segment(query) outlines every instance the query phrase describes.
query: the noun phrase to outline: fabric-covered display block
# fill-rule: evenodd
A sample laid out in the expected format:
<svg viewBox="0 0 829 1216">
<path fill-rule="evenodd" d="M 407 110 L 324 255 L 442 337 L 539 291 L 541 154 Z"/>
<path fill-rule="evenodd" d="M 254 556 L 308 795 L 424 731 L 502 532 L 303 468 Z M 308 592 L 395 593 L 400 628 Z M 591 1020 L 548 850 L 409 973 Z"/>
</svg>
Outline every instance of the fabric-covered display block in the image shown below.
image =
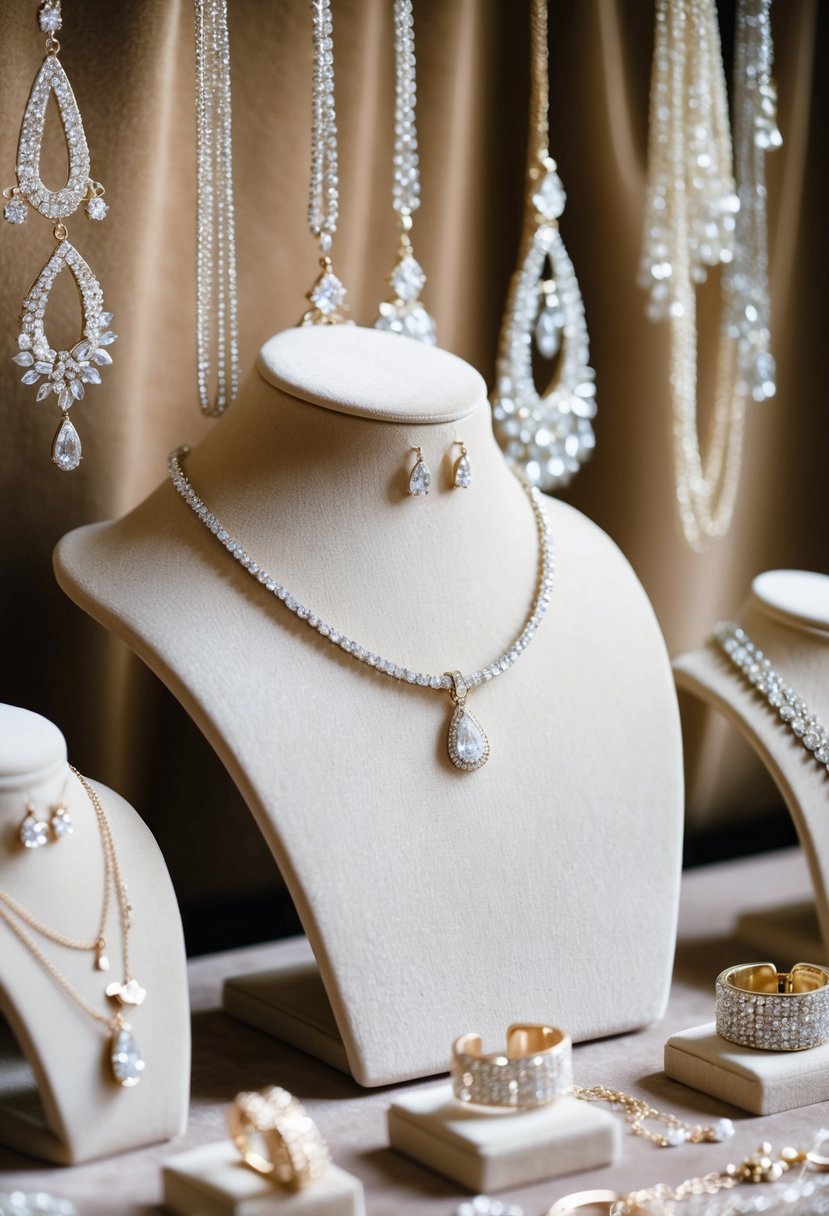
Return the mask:
<svg viewBox="0 0 829 1216">
<path fill-rule="evenodd" d="M 741 1046 L 723 1039 L 716 1032 L 715 1023 L 711 1022 L 670 1036 L 665 1046 L 664 1069 L 669 1077 L 756 1115 L 774 1114 L 829 1100 L 829 1043 L 803 1051 L 766 1051 Z"/>
<path fill-rule="evenodd" d="M 575 1098 L 563 1097 L 548 1105 L 521 1111 L 466 1105 L 454 1099 L 451 1084 L 447 1083 L 406 1094 L 392 1103 L 388 1113 L 389 1139 L 392 1147 L 471 1190 L 493 1192 L 613 1163 L 621 1152 L 621 1122 L 607 1112 Z"/>
<path fill-rule="evenodd" d="M 363 1186 L 358 1179 L 333 1165 L 329 1167 L 323 1178 L 302 1190 L 293 1192 L 275 1185 L 266 1178 L 245 1166 L 231 1141 L 223 1141 L 168 1158 L 163 1165 L 164 1209 L 181 1216 L 336 1216 L 365 1216 Z"/>
</svg>

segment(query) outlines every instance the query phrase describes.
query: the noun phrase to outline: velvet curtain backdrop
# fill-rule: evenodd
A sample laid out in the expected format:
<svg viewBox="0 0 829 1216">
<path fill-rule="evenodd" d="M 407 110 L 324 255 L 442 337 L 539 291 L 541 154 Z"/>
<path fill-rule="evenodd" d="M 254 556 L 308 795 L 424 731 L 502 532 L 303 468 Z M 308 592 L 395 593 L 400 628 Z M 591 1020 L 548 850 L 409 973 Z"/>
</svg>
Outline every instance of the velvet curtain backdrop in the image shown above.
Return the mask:
<svg viewBox="0 0 829 1216">
<path fill-rule="evenodd" d="M 3 654 L 0 699 L 41 711 L 64 729 L 75 764 L 129 796 L 159 838 L 186 908 L 273 889 L 278 880 L 272 860 L 221 766 L 176 703 L 139 662 L 68 602 L 53 582 L 50 552 L 65 530 L 127 511 L 163 477 L 168 450 L 204 434 L 195 387 L 195 162 L 193 6 L 190 0 L 65 0 L 61 58 L 74 87 L 90 144 L 93 176 L 105 183 L 111 211 L 105 224 L 70 219 L 70 236 L 99 276 L 120 337 L 102 385 L 73 411 L 86 451 L 80 470 L 64 476 L 48 461 L 56 411 L 35 401 L 7 357 L 0 361 L 0 522 Z M 585 297 L 599 396 L 596 455 L 564 496 L 613 535 L 638 572 L 655 606 L 672 654 L 699 643 L 718 617 L 738 609 L 754 573 L 776 566 L 829 569 L 826 519 L 826 74 L 816 69 L 826 48 L 829 7 L 814 0 L 777 0 L 772 13 L 784 148 L 768 158 L 774 352 L 780 369 L 778 397 L 750 412 L 741 494 L 730 536 L 698 557 L 686 551 L 674 524 L 669 444 L 666 334 L 645 320 L 643 294 L 635 285 L 642 218 L 653 5 L 645 0 L 550 0 L 551 144 L 569 197 L 561 228 Z M 425 293 L 442 345 L 476 365 L 491 384 L 502 303 L 517 248 L 522 205 L 528 98 L 528 6 L 525 0 L 415 0 L 423 203 L 415 222 L 415 246 L 430 279 Z M 307 0 L 230 0 L 242 367 L 247 369 L 265 338 L 297 321 L 316 268 L 315 247 L 305 228 L 312 44 Z M 391 0 L 334 0 L 342 218 L 334 252 L 357 323 L 370 324 L 396 251 L 390 193 L 393 104 Z M 730 816 L 752 817 L 776 800 L 757 764 L 722 727 L 688 715 L 690 820 L 702 825 Z M 0 156 L 4 184 L 12 184 L 20 118 L 43 52 L 34 0 L 3 0 L 0 4 Z M 0 232 L 0 308 L 8 356 L 14 354 L 19 303 L 53 246 L 49 224 L 32 212 L 26 225 Z M 53 341 L 77 340 L 77 303 L 70 285 L 57 286 L 48 319 Z M 64 163 L 54 128 L 43 176 L 55 185 Z M 714 295 L 703 294 L 701 324 L 709 339 L 715 331 Z M 720 8 L 727 58 L 733 30 L 733 4 Z"/>
</svg>

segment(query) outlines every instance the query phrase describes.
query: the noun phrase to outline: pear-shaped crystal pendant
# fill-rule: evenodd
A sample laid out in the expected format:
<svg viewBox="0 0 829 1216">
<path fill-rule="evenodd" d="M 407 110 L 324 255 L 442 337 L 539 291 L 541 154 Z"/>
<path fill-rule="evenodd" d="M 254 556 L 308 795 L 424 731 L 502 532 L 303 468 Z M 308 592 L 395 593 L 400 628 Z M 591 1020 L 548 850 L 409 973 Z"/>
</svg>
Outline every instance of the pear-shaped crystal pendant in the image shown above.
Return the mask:
<svg viewBox="0 0 829 1216">
<path fill-rule="evenodd" d="M 20 192 L 34 208 L 47 218 L 57 220 L 75 213 L 89 188 L 90 156 L 78 106 L 66 73 L 55 54 L 49 54 L 41 66 L 33 84 L 22 122 L 18 148 L 17 171 Z M 44 185 L 40 175 L 40 161 L 48 100 L 54 93 L 64 130 L 69 160 L 69 170 L 66 185 L 59 190 L 53 191 Z"/>
<path fill-rule="evenodd" d="M 423 457 L 421 448 L 417 448 L 417 460 L 409 476 L 408 489 L 408 494 L 412 496 L 421 496 L 430 493 L 432 481 L 432 475 Z"/>
<path fill-rule="evenodd" d="M 64 417 L 54 438 L 52 449 L 52 462 L 62 471 L 73 471 L 77 469 L 82 459 L 82 446 L 80 438 L 76 429 L 68 417 Z"/>
<path fill-rule="evenodd" d="M 453 765 L 465 771 L 473 771 L 483 766 L 489 758 L 490 748 L 486 734 L 477 719 L 465 708 L 464 704 L 460 704 L 455 707 L 450 723 L 448 737 L 448 752 Z"/>
<path fill-rule="evenodd" d="M 453 487 L 458 488 L 469 488 L 472 481 L 472 472 L 471 463 L 465 446 L 461 445 L 462 449 L 461 454 L 454 464 L 453 473 Z"/>
<path fill-rule="evenodd" d="M 110 1058 L 112 1071 L 115 1078 L 125 1088 L 133 1087 L 138 1084 L 145 1067 L 145 1061 L 139 1049 L 130 1025 L 118 1017 L 112 1035 L 110 1046 Z"/>
<path fill-rule="evenodd" d="M 553 160 L 545 155 L 533 171 L 536 183 L 531 196 L 536 222 L 523 263 L 513 276 L 501 331 L 496 383 L 492 399 L 495 434 L 508 459 L 522 469 L 532 484 L 547 492 L 567 483 L 596 446 L 592 423 L 595 412 L 595 375 L 589 364 L 589 344 L 582 299 L 573 267 L 557 226 L 567 200 Z M 539 353 L 548 360 L 561 352 L 549 387 L 540 395 L 535 385 L 532 361 L 533 336 Z"/>
</svg>

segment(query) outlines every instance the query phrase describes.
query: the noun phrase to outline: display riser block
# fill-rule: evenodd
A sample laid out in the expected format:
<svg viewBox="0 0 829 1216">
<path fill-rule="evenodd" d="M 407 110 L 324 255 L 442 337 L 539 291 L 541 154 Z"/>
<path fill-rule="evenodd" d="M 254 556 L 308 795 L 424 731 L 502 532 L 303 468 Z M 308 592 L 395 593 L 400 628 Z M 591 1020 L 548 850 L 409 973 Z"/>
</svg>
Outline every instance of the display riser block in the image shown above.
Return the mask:
<svg viewBox="0 0 829 1216">
<path fill-rule="evenodd" d="M 300 1191 L 292 1192 L 276 1185 L 244 1165 L 233 1143 L 224 1141 L 169 1158 L 163 1164 L 164 1208 L 177 1216 L 365 1216 L 363 1187 L 358 1179 L 332 1165 L 322 1179 Z"/>
<path fill-rule="evenodd" d="M 494 1192 L 613 1163 L 621 1153 L 621 1122 L 610 1114 L 576 1098 L 564 1097 L 551 1104 L 531 1110 L 515 1111 L 470 1106 L 454 1099 L 450 1082 L 414 1091 L 394 1101 L 388 1111 L 389 1141 L 393 1148 L 474 1192 Z"/>
<path fill-rule="evenodd" d="M 715 1023 L 709 1023 L 672 1035 L 665 1045 L 665 1074 L 674 1079 L 755 1115 L 767 1115 L 829 1101 L 829 1043 L 804 1051 L 775 1052 L 746 1048 L 723 1039 L 716 1032 Z"/>
<path fill-rule="evenodd" d="M 738 917 L 736 932 L 740 940 L 758 950 L 758 958 L 774 960 L 782 970 L 787 970 L 798 961 L 815 963 L 823 965 L 829 961 L 829 954 L 823 941 L 818 921 L 816 908 L 813 900 L 781 905 L 774 908 L 747 912 Z"/>
</svg>

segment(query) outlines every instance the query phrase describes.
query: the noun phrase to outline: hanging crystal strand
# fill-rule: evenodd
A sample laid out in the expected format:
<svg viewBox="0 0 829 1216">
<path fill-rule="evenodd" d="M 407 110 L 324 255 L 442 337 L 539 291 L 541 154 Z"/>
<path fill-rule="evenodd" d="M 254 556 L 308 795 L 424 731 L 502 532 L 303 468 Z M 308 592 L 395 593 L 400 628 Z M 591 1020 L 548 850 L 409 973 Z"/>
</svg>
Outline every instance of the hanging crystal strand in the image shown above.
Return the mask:
<svg viewBox="0 0 829 1216">
<path fill-rule="evenodd" d="M 776 390 L 776 366 L 770 351 L 770 307 L 768 283 L 768 247 L 765 169 L 765 154 L 781 146 L 782 140 L 776 121 L 776 89 L 771 76 L 773 49 L 770 24 L 770 0 L 739 0 L 736 19 L 734 75 L 734 143 L 740 209 L 737 225 L 734 259 L 724 279 L 725 314 L 724 331 L 737 345 L 737 371 L 742 389 L 758 402 L 772 397 Z"/>
<path fill-rule="evenodd" d="M 234 197 L 233 191 L 230 56 L 227 17 L 227 0 L 195 0 L 197 151 L 197 378 L 200 408 L 206 416 L 219 416 L 236 396 L 239 383 L 238 313 Z"/>
<path fill-rule="evenodd" d="M 340 310 L 345 306 L 346 289 L 333 271 L 331 256 L 333 237 L 336 232 L 339 209 L 338 150 L 334 85 L 333 25 L 330 0 L 311 0 L 314 59 L 312 94 L 311 163 L 308 220 L 311 233 L 319 242 L 321 272 L 306 297 L 311 305 L 300 320 L 299 325 L 334 324 L 343 323 L 345 319 Z"/>
<path fill-rule="evenodd" d="M 413 214 L 420 204 L 420 181 L 418 147 L 415 117 L 416 95 L 416 70 L 412 0 L 394 0 L 395 71 L 395 136 L 394 143 L 392 205 L 398 215 L 399 241 L 397 262 L 388 279 L 394 293 L 393 300 L 380 304 L 375 328 L 401 334 L 432 345 L 436 342 L 435 323 L 419 298 L 426 281 L 425 273 L 414 256 L 410 234 L 413 223 Z"/>
<path fill-rule="evenodd" d="M 526 204 L 518 267 L 511 280 L 500 334 L 495 387 L 491 397 L 495 434 L 509 461 L 521 469 L 532 484 L 547 492 L 566 484 L 592 453 L 595 443 L 592 421 L 596 413 L 594 372 L 589 365 L 589 341 L 582 298 L 575 272 L 560 233 L 558 221 L 564 211 L 566 196 L 548 147 L 548 59 L 547 0 L 531 0 L 531 82 Z M 548 359 L 558 354 L 558 366 L 543 394 L 536 390 L 532 362 L 533 337 L 540 355 Z"/>
<path fill-rule="evenodd" d="M 109 327 L 113 314 L 104 311 L 102 287 L 81 255 L 69 241 L 64 220 L 76 212 L 83 202 L 89 220 L 102 221 L 108 212 L 103 186 L 90 177 L 90 156 L 82 121 L 70 82 L 57 56 L 61 48 L 56 36 L 62 27 L 61 0 L 43 0 L 38 10 L 38 25 L 46 36 L 46 55 L 33 84 L 21 124 L 16 169 L 17 185 L 5 190 L 4 219 L 14 225 L 25 222 L 28 212 L 27 203 L 54 224 L 54 236 L 58 242 L 23 301 L 19 325 L 18 352 L 12 359 L 23 370 L 22 383 L 37 387 L 36 401 L 41 402 L 54 394 L 62 417 L 52 444 L 52 461 L 62 472 L 77 469 L 83 456 L 80 437 L 68 414 L 75 403 L 83 399 L 87 386 L 101 384 L 100 368 L 113 363 L 107 349 L 118 337 Z M 57 351 L 51 347 L 45 329 L 45 311 L 56 278 L 66 268 L 75 280 L 80 299 L 82 316 L 82 336 L 71 349 Z M 69 165 L 65 186 L 53 191 L 42 182 L 40 165 L 47 107 L 52 94 L 57 103 L 66 140 Z"/>
</svg>

